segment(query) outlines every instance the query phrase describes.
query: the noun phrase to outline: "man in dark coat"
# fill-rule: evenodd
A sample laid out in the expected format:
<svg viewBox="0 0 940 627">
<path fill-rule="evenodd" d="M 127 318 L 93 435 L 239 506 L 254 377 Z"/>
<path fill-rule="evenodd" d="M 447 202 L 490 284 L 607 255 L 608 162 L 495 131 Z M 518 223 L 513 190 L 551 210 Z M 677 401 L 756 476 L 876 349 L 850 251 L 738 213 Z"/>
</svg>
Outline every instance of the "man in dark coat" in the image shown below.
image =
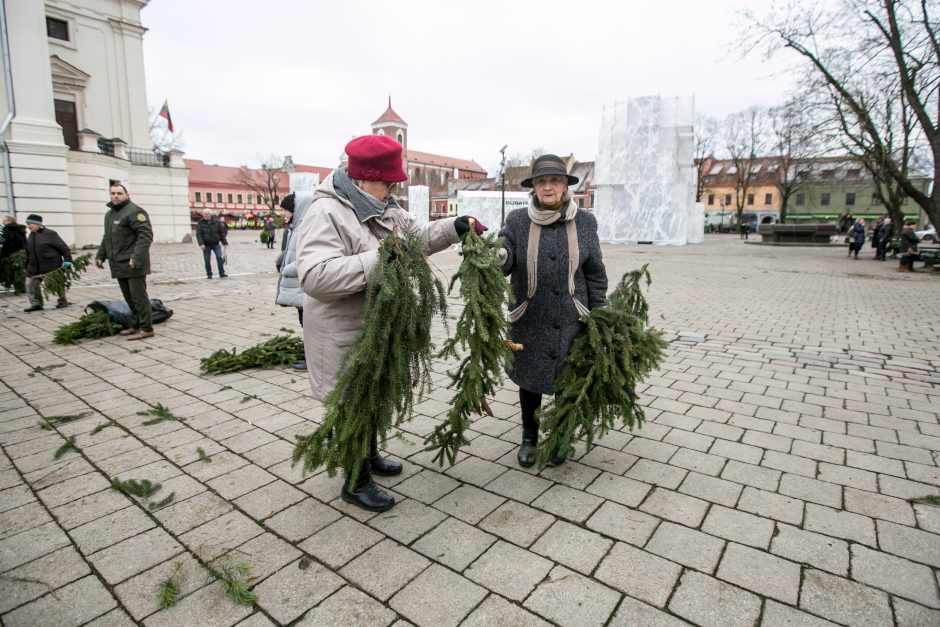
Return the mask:
<svg viewBox="0 0 940 627">
<path fill-rule="evenodd" d="M 153 336 L 152 313 L 146 286 L 146 275 L 150 273 L 149 248 L 153 240 L 153 232 L 149 217 L 143 209 L 131 202 L 126 188 L 120 184 L 114 184 L 109 191 L 111 201 L 106 205 L 109 209 L 104 220 L 104 234 L 96 256 L 96 265 L 101 269 L 107 259 L 112 277 L 117 279 L 123 295 L 132 312 L 132 327 L 120 332 L 130 340 L 139 340 Z"/>
<path fill-rule="evenodd" d="M 203 252 L 206 273 L 208 279 L 212 279 L 211 254 L 215 253 L 220 278 L 227 278 L 224 268 L 224 258 L 222 247 L 227 247 L 227 229 L 222 222 L 206 210 L 196 225 L 196 237 L 198 245 Z"/>
<path fill-rule="evenodd" d="M 43 309 L 41 285 L 42 275 L 62 267 L 70 267 L 72 263 L 72 256 L 69 248 L 57 233 L 51 229 L 44 227 L 42 217 L 36 214 L 30 214 L 26 220 L 27 228 L 30 232 L 26 245 L 26 278 L 25 282 L 26 294 L 30 304 L 24 311 L 28 313 Z M 69 306 L 63 289 L 58 295 L 57 309 Z"/>
<path fill-rule="evenodd" d="M 920 240 L 915 234 L 916 220 L 907 220 L 900 236 L 899 252 L 901 256 L 898 272 L 914 272 L 914 261 L 918 258 L 917 245 Z"/>
</svg>

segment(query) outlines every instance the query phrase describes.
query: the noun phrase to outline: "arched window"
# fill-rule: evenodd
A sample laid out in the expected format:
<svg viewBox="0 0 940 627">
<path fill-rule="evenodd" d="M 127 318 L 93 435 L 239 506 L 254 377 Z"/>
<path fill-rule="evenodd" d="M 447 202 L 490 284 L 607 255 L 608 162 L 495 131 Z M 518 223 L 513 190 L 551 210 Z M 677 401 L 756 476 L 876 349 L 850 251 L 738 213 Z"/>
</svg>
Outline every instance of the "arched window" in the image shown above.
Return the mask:
<svg viewBox="0 0 940 627">
<path fill-rule="evenodd" d="M 378 135 L 385 135 L 384 129 L 378 129 L 376 133 Z"/>
<path fill-rule="evenodd" d="M 404 136 L 402 132 L 400 130 L 397 134 L 397 141 L 403 145 L 404 141 Z"/>
</svg>

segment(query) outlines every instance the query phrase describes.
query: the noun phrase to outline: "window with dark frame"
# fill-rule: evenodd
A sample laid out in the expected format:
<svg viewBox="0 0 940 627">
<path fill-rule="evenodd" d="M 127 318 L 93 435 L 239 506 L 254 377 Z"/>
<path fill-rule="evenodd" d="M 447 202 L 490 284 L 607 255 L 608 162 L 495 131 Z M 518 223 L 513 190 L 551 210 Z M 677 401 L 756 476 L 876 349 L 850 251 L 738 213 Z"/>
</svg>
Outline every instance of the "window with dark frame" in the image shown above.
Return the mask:
<svg viewBox="0 0 940 627">
<path fill-rule="evenodd" d="M 218 203 L 222 203 L 223 201 L 223 197 L 222 193 L 217 193 L 216 196 L 216 202 Z"/>
<path fill-rule="evenodd" d="M 847 192 L 846 195 L 846 200 L 845 202 L 846 206 L 851 206 L 855 205 L 856 195 L 855 193 Z"/>
<path fill-rule="evenodd" d="M 56 121 L 62 129 L 64 143 L 68 146 L 70 150 L 79 150 L 78 126 L 75 102 L 54 99 L 54 108 Z"/>
<path fill-rule="evenodd" d="M 46 16 L 47 37 L 48 37 L 66 41 L 70 40 L 69 36 L 68 21 Z"/>
<path fill-rule="evenodd" d="M 710 205 L 714 205 L 715 197 L 715 195 L 713 194 L 709 194 L 708 197 L 707 204 Z"/>
<path fill-rule="evenodd" d="M 797 193 L 795 197 L 795 203 L 797 206 L 801 206 L 805 205 L 805 194 L 803 193 Z"/>
<path fill-rule="evenodd" d="M 766 193 L 765 195 L 764 204 L 767 205 L 771 205 L 773 202 L 773 194 L 771 193 Z"/>
<path fill-rule="evenodd" d="M 227 201 L 229 204 L 233 203 L 233 195 L 232 193 L 228 193 L 227 196 Z"/>
<path fill-rule="evenodd" d="M 253 204 L 253 194 L 248 194 L 247 197 L 247 204 Z"/>
<path fill-rule="evenodd" d="M 194 198 L 195 202 L 201 202 L 201 192 L 198 192 L 198 191 L 194 193 Z"/>
<path fill-rule="evenodd" d="M 747 195 L 747 204 L 750 205 L 754 205 L 755 200 L 755 196 L 752 192 Z"/>
<path fill-rule="evenodd" d="M 241 194 L 237 194 L 236 197 L 236 201 L 238 204 L 242 204 L 243 200 L 243 195 Z"/>
<path fill-rule="evenodd" d="M 820 204 L 824 206 L 826 206 L 830 205 L 830 193 L 822 193 L 820 199 Z"/>
<path fill-rule="evenodd" d="M 725 197 L 725 206 L 731 206 L 732 201 L 731 198 L 731 194 L 726 194 Z"/>
</svg>

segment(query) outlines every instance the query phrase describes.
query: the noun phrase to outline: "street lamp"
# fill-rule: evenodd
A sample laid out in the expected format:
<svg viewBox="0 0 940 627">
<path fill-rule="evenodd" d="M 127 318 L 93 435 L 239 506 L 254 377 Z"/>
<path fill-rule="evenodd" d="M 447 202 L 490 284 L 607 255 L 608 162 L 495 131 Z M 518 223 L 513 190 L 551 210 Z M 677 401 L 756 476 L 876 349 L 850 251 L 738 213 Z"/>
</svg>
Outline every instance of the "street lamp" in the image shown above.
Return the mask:
<svg viewBox="0 0 940 627">
<path fill-rule="evenodd" d="M 508 146 L 509 145 L 505 145 L 500 149 L 501 157 L 500 168 L 501 190 L 501 221 L 500 226 L 503 227 L 505 220 L 505 167 L 506 159 L 505 152 Z"/>
</svg>

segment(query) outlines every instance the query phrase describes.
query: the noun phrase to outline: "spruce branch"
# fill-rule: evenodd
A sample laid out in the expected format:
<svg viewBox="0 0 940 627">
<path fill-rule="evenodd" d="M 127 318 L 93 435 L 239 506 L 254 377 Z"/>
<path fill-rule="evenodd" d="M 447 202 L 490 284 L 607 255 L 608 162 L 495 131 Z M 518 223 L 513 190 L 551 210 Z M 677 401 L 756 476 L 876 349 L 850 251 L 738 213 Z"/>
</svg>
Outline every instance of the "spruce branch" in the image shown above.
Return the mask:
<svg viewBox="0 0 940 627">
<path fill-rule="evenodd" d="M 545 435 L 537 448 L 537 461 L 542 466 L 554 454 L 564 457 L 571 456 L 577 440 L 584 439 L 589 451 L 596 440 L 617 426 L 618 419 L 629 430 L 642 425 L 646 415 L 638 402 L 637 384 L 660 364 L 667 344 L 659 331 L 648 325 L 649 307 L 642 290 L 642 280 L 651 285 L 648 265 L 625 274 L 605 305 L 596 308 L 581 319 L 585 329 L 574 340 L 563 369 L 555 384 L 555 399 L 540 412 L 540 429 Z"/>
<path fill-rule="evenodd" d="M 59 459 L 69 451 L 74 451 L 80 453 L 81 449 L 75 445 L 75 436 L 71 436 L 54 452 L 54 459 L 57 460 Z"/>
<path fill-rule="evenodd" d="M 15 294 L 20 294 L 25 292 L 25 282 L 26 274 L 25 270 L 26 250 L 20 250 L 15 252 L 7 257 L 0 259 L 0 284 L 7 288 L 12 287 Z"/>
<path fill-rule="evenodd" d="M 465 353 L 456 370 L 448 372 L 451 381 L 448 387 L 456 390 L 447 417 L 424 441 L 426 451 L 436 451 L 433 461 L 443 467 L 445 460 L 452 467 L 461 447 L 469 444 L 464 432 L 469 428 L 471 414 L 492 414 L 486 399 L 502 382 L 502 370 L 511 360 L 512 350 L 505 336 L 507 325 L 503 311 L 510 298 L 510 286 L 503 273 L 497 254 L 503 242 L 493 236 L 481 237 L 472 229 L 463 237 L 461 250 L 462 262 L 450 281 L 449 292 L 460 280 L 460 294 L 465 306 L 457 323 L 454 335 L 447 340 L 437 357 L 459 359 Z"/>
<path fill-rule="evenodd" d="M 214 580 L 219 582 L 228 596 L 236 603 L 241 605 L 252 606 L 257 603 L 257 596 L 250 590 L 251 574 L 251 565 L 247 561 L 235 562 L 229 553 L 205 565 L 208 576 L 206 581 L 210 582 Z"/>
<path fill-rule="evenodd" d="M 139 480 L 133 479 L 123 481 L 116 478 L 111 480 L 111 488 L 141 498 L 148 498 L 162 488 L 160 483 L 154 484 L 148 479 Z"/>
<path fill-rule="evenodd" d="M 169 504 L 174 500 L 175 496 L 175 492 L 171 492 L 171 493 L 159 501 L 155 502 L 151 502 L 148 504 L 148 508 L 151 512 L 164 507 Z"/>
<path fill-rule="evenodd" d="M 151 426 L 166 421 L 181 421 L 181 419 L 172 414 L 170 410 L 161 404 L 159 403 L 148 410 L 137 412 L 137 415 L 143 416 L 150 415 L 154 416 L 154 418 L 141 422 L 142 426 Z"/>
<path fill-rule="evenodd" d="M 157 603 L 160 610 L 167 609 L 176 604 L 181 590 L 183 579 L 185 575 L 182 562 L 176 562 L 169 576 L 157 584 Z"/>
<path fill-rule="evenodd" d="M 433 273 L 425 257 L 422 243 L 412 232 L 396 232 L 382 241 L 378 249 L 379 263 L 368 282 L 362 330 L 348 351 L 337 384 L 326 400 L 322 424 L 311 434 L 297 437 L 292 459 L 294 464 L 301 463 L 304 475 L 323 465 L 331 477 L 340 469 L 346 470 L 349 485 L 355 485 L 362 464 L 368 456 L 371 431 L 375 429 L 384 444 L 389 429 L 410 417 L 414 396 L 430 390 L 430 371 L 432 352 L 430 337 L 433 318 L 446 312 L 446 297 L 443 286 Z"/>
<path fill-rule="evenodd" d="M 238 353 L 234 348 L 230 351 L 221 349 L 213 353 L 208 357 L 201 360 L 201 369 L 206 372 L 217 374 L 229 373 L 252 368 L 273 368 L 278 366 L 292 364 L 304 357 L 303 338 L 279 335 L 271 339 Z"/>
<path fill-rule="evenodd" d="M 107 427 L 112 426 L 112 422 L 103 422 L 95 426 L 89 433 L 89 435 L 96 435 Z"/>
<path fill-rule="evenodd" d="M 203 462 L 210 463 L 212 461 L 211 457 L 206 454 L 205 450 L 201 447 L 197 447 L 196 452 L 197 450 L 198 459 Z"/>
<path fill-rule="evenodd" d="M 77 321 L 60 327 L 54 332 L 53 343 L 62 345 L 76 344 L 79 339 L 109 337 L 115 335 L 122 330 L 122 326 L 116 323 L 103 310 L 82 315 Z"/>
<path fill-rule="evenodd" d="M 46 273 L 33 277 L 32 288 L 34 298 L 42 302 L 43 292 L 47 298 L 57 297 L 70 287 L 73 281 L 78 280 L 83 272 L 85 272 L 91 263 L 92 255 L 89 253 L 73 259 L 71 267 L 60 267 Z"/>
</svg>

